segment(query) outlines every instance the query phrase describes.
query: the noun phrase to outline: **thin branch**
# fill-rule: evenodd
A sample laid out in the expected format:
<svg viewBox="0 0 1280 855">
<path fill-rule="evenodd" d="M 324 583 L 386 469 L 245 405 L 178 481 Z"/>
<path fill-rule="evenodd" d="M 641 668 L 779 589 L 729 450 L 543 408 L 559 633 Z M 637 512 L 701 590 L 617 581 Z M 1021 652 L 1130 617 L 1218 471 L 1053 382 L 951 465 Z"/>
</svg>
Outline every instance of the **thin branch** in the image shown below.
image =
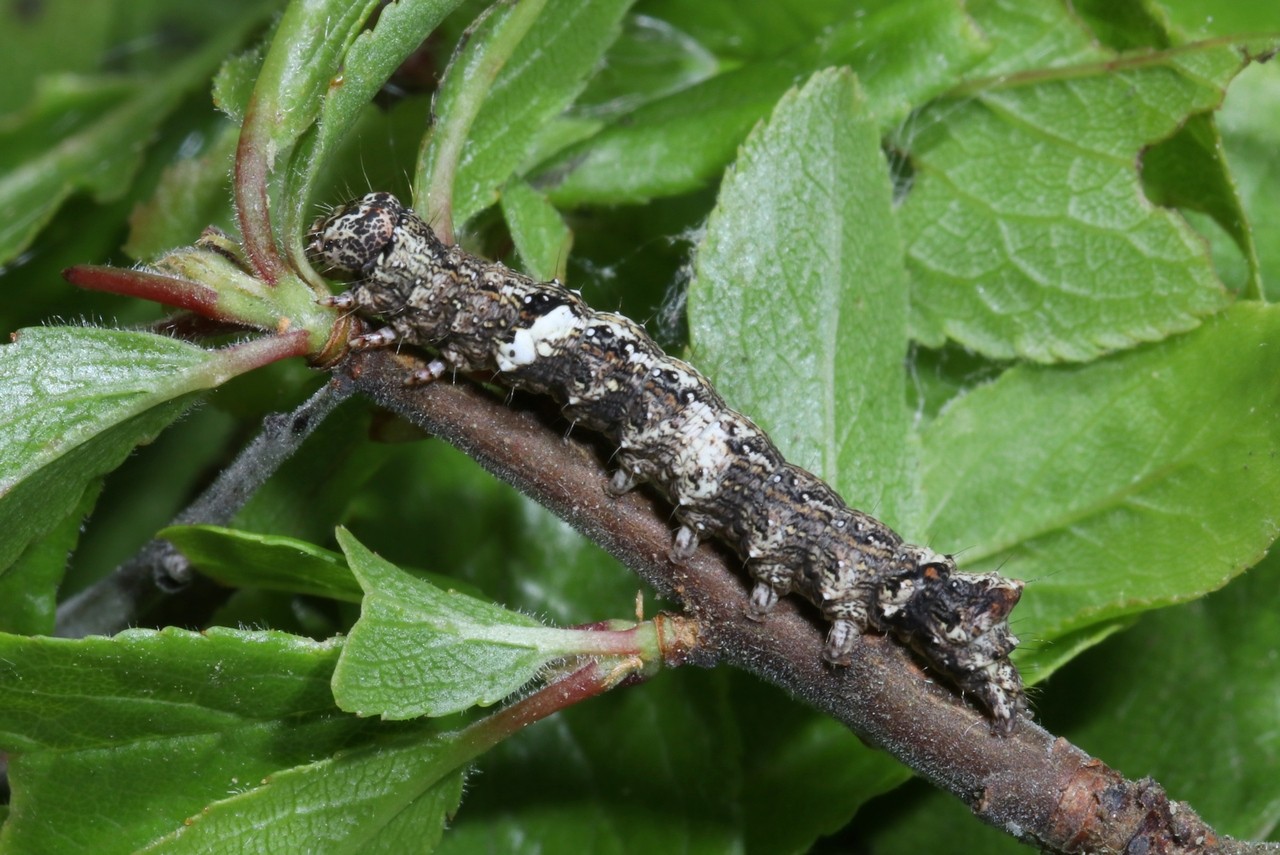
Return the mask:
<svg viewBox="0 0 1280 855">
<path fill-rule="evenodd" d="M 491 472 L 542 503 L 612 553 L 664 596 L 681 605 L 700 625 L 701 648 L 692 651 L 688 661 L 707 666 L 721 661 L 741 668 L 787 690 L 840 721 L 869 744 L 884 749 L 936 785 L 963 800 L 982 820 L 1028 843 L 1053 852 L 1144 851 L 1168 853 L 1280 852 L 1277 844 L 1249 844 L 1216 835 L 1185 803 L 1171 803 L 1155 781 L 1130 781 L 1076 747 L 1026 720 L 1008 738 L 993 736 L 983 716 L 946 687 L 934 684 L 902 646 L 881 637 L 864 637 L 849 668 L 832 669 L 821 662 L 822 631 L 789 601 L 762 623 L 746 619 L 748 585 L 735 558 L 705 544 L 684 567 L 667 561 L 671 537 L 669 512 L 639 490 L 615 499 L 604 490 L 609 476 L 592 446 L 563 436 L 531 413 L 513 410 L 477 387 L 444 383 L 408 388 L 401 357 L 383 350 L 352 354 L 335 369 L 378 403 L 463 450 Z"/>
<path fill-rule="evenodd" d="M 324 419 L 353 392 L 351 385 L 340 377 L 325 385 L 292 413 L 272 413 L 265 418 L 261 432 L 196 500 L 171 520 L 173 525 L 205 524 L 226 525 L 263 484 L 281 466 Z M 55 635 L 79 639 L 88 635 L 110 635 L 136 623 L 147 610 L 191 582 L 194 574 L 187 560 L 167 541 L 158 539 L 148 542 L 135 555 L 115 569 L 112 574 L 60 604 L 57 611 Z"/>
</svg>

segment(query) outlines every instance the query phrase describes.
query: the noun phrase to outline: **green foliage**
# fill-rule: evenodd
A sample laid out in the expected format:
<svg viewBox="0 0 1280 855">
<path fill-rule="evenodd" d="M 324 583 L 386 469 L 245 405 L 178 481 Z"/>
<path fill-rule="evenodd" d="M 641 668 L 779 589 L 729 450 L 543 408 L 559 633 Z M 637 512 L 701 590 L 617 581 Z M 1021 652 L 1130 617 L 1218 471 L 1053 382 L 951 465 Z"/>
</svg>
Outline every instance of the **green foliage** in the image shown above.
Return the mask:
<svg viewBox="0 0 1280 855">
<path fill-rule="evenodd" d="M 235 587 L 254 587 L 359 603 L 363 597 L 360 584 L 342 556 L 307 542 L 285 537 L 255 534 L 242 530 L 206 525 L 170 526 L 157 534 L 172 543 L 203 574 L 225 585 Z"/>
<path fill-rule="evenodd" d="M 1053 15 L 1029 22 L 1027 7 L 1014 14 L 993 11 L 984 16 L 985 31 L 997 37 L 1034 24 L 1056 34 L 1051 54 L 1035 53 L 1035 67 L 1067 60 L 1080 65 L 1071 75 L 1044 75 L 1027 68 L 1027 57 L 992 55 L 976 71 L 994 78 L 972 86 L 963 99 L 941 99 L 915 116 L 909 142 L 914 181 L 900 212 L 913 282 L 916 336 L 935 347 L 948 338 L 995 358 L 1026 358 L 1045 362 L 1079 360 L 1190 328 L 1227 300 L 1200 238 L 1174 212 L 1154 207 L 1142 194 L 1133 161 L 1143 147 L 1167 138 L 1189 117 L 1220 104 L 1225 86 L 1243 66 L 1241 55 L 1232 47 L 1208 48 L 1184 54 L 1160 54 L 1116 68 L 1106 65 L 1107 54 L 1089 44 L 1087 34 Z"/>
<path fill-rule="evenodd" d="M 575 634 L 542 627 L 536 620 L 455 591 L 446 592 L 409 575 L 367 550 L 344 529 L 337 535 L 352 570 L 364 591 L 361 618 L 353 627 L 334 675 L 334 697 L 340 707 L 363 716 L 377 714 L 389 720 L 444 716 L 480 705 L 485 707 L 511 695 L 551 663 L 576 652 Z"/>
<path fill-rule="evenodd" d="M 226 53 L 244 38 L 246 30 L 261 21 L 265 4 L 236 4 L 245 7 L 240 18 L 212 34 L 200 50 L 161 72 L 136 76 L 104 75 L 81 77 L 68 74 L 43 77 L 32 101 L 23 110 L 0 119 L 0 162 L 6 165 L 0 176 L 0 258 L 11 259 L 24 249 L 72 192 L 88 192 L 101 202 L 124 194 L 139 164 L 137 141 L 145 140 L 190 89 L 203 87 Z M 65 55 L 66 45 L 50 51 Z M 79 25 L 68 23 L 63 29 L 76 29 Z M 48 35 L 60 40 L 62 31 Z"/>
<path fill-rule="evenodd" d="M 305 394 L 303 370 L 281 365 L 229 380 L 290 353 L 276 334 L 229 346 L 87 325 L 39 327 L 48 317 L 139 315 L 129 302 L 61 289 L 58 267 L 121 260 L 120 244 L 140 262 L 197 239 L 203 225 L 245 226 L 246 256 L 170 255 L 164 272 L 218 293 L 213 316 L 279 332 L 303 329 L 314 356 L 337 316 L 309 301 L 323 286 L 300 256 L 312 207 L 365 191 L 364 176 L 409 176 L 419 209 L 451 213 L 468 246 L 544 277 L 556 275 L 680 339 L 669 306 L 684 305 L 689 358 L 792 455 L 913 540 L 957 552 L 963 568 L 1029 579 L 1015 618 L 1021 668 L 1042 685 L 1034 702 L 1046 725 L 1132 776 L 1152 775 L 1226 833 L 1275 838 L 1280 756 L 1269 737 L 1277 708 L 1275 560 L 1263 558 L 1280 529 L 1280 403 L 1276 396 L 1280 246 L 1274 153 L 1280 145 L 1280 68 L 1247 61 L 1278 44 L 1280 19 L 1262 4 L 994 2 L 870 0 L 550 0 L 498 7 L 455 55 L 453 42 L 485 6 L 456 0 L 400 0 L 366 22 L 372 2 L 233 3 L 174 18 L 186 3 L 49 1 L 7 7 L 0 31 L 0 256 L 7 296 L 0 320 L 17 338 L 0 349 L 0 626 L 0 662 L 0 750 L 8 753 L 13 800 L 0 839 L 7 851 L 375 851 L 578 850 L 803 851 L 909 775 L 832 722 L 737 674 L 680 670 L 580 705 L 495 746 L 482 712 L 466 727 L 357 718 L 441 715 L 500 700 L 593 635 L 545 628 L 631 614 L 636 582 L 601 551 L 455 453 L 351 402 L 341 407 L 226 528 L 182 527 L 163 532 L 207 576 L 238 589 L 225 619 L 301 632 L 137 630 L 77 641 L 48 639 L 68 553 L 79 585 L 126 557 L 190 499 L 173 487 L 227 465 L 266 411 L 291 409 Z M 843 842 L 886 852 L 1016 849 L 946 797 L 907 787 L 858 815 Z M 213 388 L 203 411 L 161 438 L 189 436 L 178 467 L 145 464 L 165 448 L 142 448 Z M 408 95 L 389 110 L 368 104 L 391 73 L 434 31 L 397 80 Z M 687 304 L 662 299 L 689 275 L 671 239 L 695 242 Z M 435 119 L 418 82 L 440 78 Z M 238 210 L 225 189 L 238 146 Z M 459 809 L 465 767 L 482 769 Z"/>
<path fill-rule="evenodd" d="M 497 200 L 497 192 L 527 156 L 540 129 L 570 104 L 618 33 L 618 21 L 634 0 L 549 0 L 496 7 L 459 54 L 438 90 L 437 123 L 425 142 L 414 185 L 431 196 L 415 203 L 415 207 L 429 214 L 440 209 L 442 197 L 453 197 L 453 217 L 460 227 Z M 467 140 L 465 156 L 460 148 L 463 137 Z"/>
<path fill-rule="evenodd" d="M 789 459 L 829 479 L 855 507 L 873 507 L 891 525 L 910 531 L 900 505 L 908 500 L 909 414 L 903 392 L 902 366 L 908 352 L 906 283 L 901 244 L 892 218 L 892 194 L 873 114 L 850 73 L 827 71 L 813 76 L 805 87 L 783 97 L 766 126 L 747 140 L 724 183 L 697 256 L 697 277 L 689 287 L 690 353 L 735 408 L 755 415 Z M 795 346 L 761 350 L 760 341 L 795 342 Z"/>
<path fill-rule="evenodd" d="M 13 343 L 0 350 L 0 399 L 5 402 L 6 416 L 0 431 L 0 526 L 6 532 L 0 550 L 0 574 L 28 546 L 71 512 L 91 483 L 117 467 L 136 444 L 148 442 L 191 404 L 192 393 L 220 385 L 237 374 L 260 365 L 259 352 L 270 349 L 266 339 L 214 352 L 155 334 L 84 327 L 29 329 L 13 333 Z"/>
</svg>

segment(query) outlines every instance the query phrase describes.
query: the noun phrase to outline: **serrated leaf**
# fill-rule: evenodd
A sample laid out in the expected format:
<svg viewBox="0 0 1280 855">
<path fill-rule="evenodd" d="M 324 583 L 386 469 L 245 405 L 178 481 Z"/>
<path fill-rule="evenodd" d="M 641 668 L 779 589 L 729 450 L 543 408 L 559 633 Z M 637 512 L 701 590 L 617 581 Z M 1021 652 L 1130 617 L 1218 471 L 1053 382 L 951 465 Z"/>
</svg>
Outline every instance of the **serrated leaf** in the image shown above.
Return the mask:
<svg viewBox="0 0 1280 855">
<path fill-rule="evenodd" d="M 1044 643 L 1076 630 L 1213 591 L 1259 560 L 1280 531 L 1273 509 L 1280 504 L 1280 472 L 1268 462 L 1280 455 L 1280 394 L 1273 379 L 1280 373 L 1280 353 L 1272 345 L 1280 334 L 1280 310 L 1241 303 L 1191 333 L 1079 368 L 1017 368 L 953 403 L 923 434 L 922 493 L 930 513 L 927 527 L 935 543 L 958 550 L 965 569 L 1001 571 L 1031 581 L 1015 614 L 1016 631 Z M 1022 650 L 1019 658 L 1034 671 L 1035 650 Z"/>
<path fill-rule="evenodd" d="M 264 47 L 260 44 L 227 58 L 219 68 L 213 79 L 212 88 L 212 98 L 215 106 L 238 126 L 243 122 L 264 57 Z"/>
<path fill-rule="evenodd" d="M 563 279 L 573 236 L 559 213 L 544 196 L 522 181 L 514 180 L 503 189 L 501 202 L 503 215 L 507 223 L 524 271 L 531 275 L 544 280 Z"/>
<path fill-rule="evenodd" d="M 160 835 L 182 827 L 184 820 L 239 789 L 256 785 L 266 775 L 358 744 L 369 726 L 334 709 L 328 685 L 339 649 L 334 642 L 318 643 L 278 633 L 254 633 L 215 629 L 205 632 L 129 630 L 113 638 L 67 640 L 0 635 L 0 748 L 9 753 L 13 797 L 11 817 L 0 834 L 0 849 L 17 852 L 54 851 L 131 852 Z M 67 781 L 87 783 L 101 780 L 111 784 L 93 787 L 93 799 Z"/>
<path fill-rule="evenodd" d="M 436 102 L 437 122 L 423 151 L 414 187 L 418 196 L 445 186 L 451 188 L 453 219 L 460 226 L 496 201 L 498 192 L 525 158 L 537 131 L 569 105 L 618 34 L 621 18 L 634 0 L 549 0 L 522 37 L 514 25 L 510 34 L 503 25 L 511 16 L 522 16 L 521 9 L 499 10 L 455 59 L 452 68 L 467 69 L 473 63 L 483 61 L 486 51 L 509 51 L 490 87 L 477 87 L 471 76 L 460 71 L 447 73 Z M 442 156 L 441 148 L 458 135 L 453 123 L 461 123 L 468 139 L 460 159 L 455 155 Z M 440 202 L 419 197 L 414 205 L 421 211 Z M 514 36 L 520 43 L 511 51 L 506 42 Z"/>
<path fill-rule="evenodd" d="M 404 719 L 422 716 L 440 716 L 499 701 L 519 689 L 551 662 L 577 652 L 573 633 L 543 627 L 536 620 L 458 592 L 446 592 L 407 574 L 370 552 L 342 528 L 337 536 L 352 569 L 365 592 L 360 619 L 353 628 L 334 676 L 334 696 L 341 708 L 365 716 L 379 714 L 385 719 Z"/>
<path fill-rule="evenodd" d="M 791 460 L 830 477 L 851 501 L 902 521 L 912 513 L 909 488 L 912 449 L 903 391 L 908 343 L 905 275 L 891 213 L 892 190 L 876 124 L 851 73 L 833 70 L 817 73 L 803 88 L 784 97 L 767 123 L 750 136 L 725 181 L 697 257 L 697 272 L 687 300 L 693 361 L 711 376 L 730 404 L 754 415 Z M 774 703 L 772 717 L 791 724 L 787 736 L 774 740 L 767 716 L 741 715 L 748 741 L 762 743 L 746 777 L 751 835 L 764 852 L 802 849 L 845 823 L 863 801 L 903 781 L 909 774 L 893 761 L 858 744 L 843 727 L 807 711 L 788 711 Z M 785 342 L 786 348 L 760 348 L 760 341 Z"/>
<path fill-rule="evenodd" d="M 737 164 L 725 182 L 697 258 L 697 278 L 690 288 L 688 302 L 692 360 L 711 377 L 733 407 L 754 415 L 790 460 L 832 479 L 859 506 L 878 509 L 901 508 L 908 481 L 908 417 L 903 396 L 903 363 L 907 350 L 907 303 L 899 240 L 891 224 L 891 187 L 874 119 L 848 71 L 817 73 L 802 89 L 785 96 L 767 124 L 745 142 Z M 786 348 L 760 347 L 760 341 L 788 343 Z"/>
<path fill-rule="evenodd" d="M 217 386 L 234 375 L 279 357 L 280 339 L 267 338 L 219 351 L 208 351 L 174 339 L 147 333 L 88 328 L 32 328 L 15 333 L 15 343 L 0 348 L 0 483 L 0 568 L 7 568 L 28 544 L 70 513 L 91 481 L 115 468 L 136 445 L 149 441 L 191 404 L 193 393 Z"/>
<path fill-rule="evenodd" d="M 362 597 L 362 589 L 341 555 L 293 538 L 259 534 L 216 526 L 170 526 L 157 533 L 157 537 L 171 541 L 201 573 L 229 586 L 245 586 L 317 596 L 358 603 Z"/>
<path fill-rule="evenodd" d="M 456 735 L 431 736 L 413 735 L 381 737 L 370 743 L 310 764 L 296 766 L 274 774 L 248 792 L 214 802 L 180 828 L 137 851 L 147 853 L 235 854 L 250 850 L 266 852 L 431 852 L 461 800 L 464 774 L 454 747 Z"/>
<path fill-rule="evenodd" d="M 664 98 L 652 102 L 623 117 L 597 135 L 561 152 L 529 179 L 558 205 L 616 204 L 681 193 L 702 186 L 719 174 L 753 126 L 770 112 L 779 97 L 803 77 L 828 66 L 849 65 L 859 74 L 871 108 L 885 130 L 917 106 L 955 83 L 963 72 L 986 52 L 988 46 L 953 0 L 931 0 L 913 4 L 874 4 L 868 14 L 852 15 L 828 32 L 784 56 L 746 64 Z M 922 54 L 933 58 L 926 66 L 908 59 Z"/>
<path fill-rule="evenodd" d="M 1088 53 L 1089 65 L 1063 66 L 1054 57 L 1038 58 L 1035 69 L 1017 68 L 1023 54 L 998 57 L 981 70 L 1001 73 L 957 99 L 942 100 L 909 123 L 902 146 L 910 152 L 914 182 L 898 213 L 908 252 L 915 333 L 925 342 L 937 346 L 947 337 L 993 358 L 1024 358 L 1040 361 L 1080 360 L 1189 329 L 1227 301 L 1201 240 L 1177 214 L 1153 206 L 1143 195 L 1136 166 L 1142 148 L 1169 135 L 1191 115 L 1217 106 L 1227 83 L 1241 69 L 1242 58 L 1230 47 L 1205 47 L 1181 53 L 1151 54 L 1114 68 Z M 1075 60 L 1087 48 L 1055 44 L 1065 38 L 1061 29 L 1050 36 L 1056 51 Z"/>
</svg>

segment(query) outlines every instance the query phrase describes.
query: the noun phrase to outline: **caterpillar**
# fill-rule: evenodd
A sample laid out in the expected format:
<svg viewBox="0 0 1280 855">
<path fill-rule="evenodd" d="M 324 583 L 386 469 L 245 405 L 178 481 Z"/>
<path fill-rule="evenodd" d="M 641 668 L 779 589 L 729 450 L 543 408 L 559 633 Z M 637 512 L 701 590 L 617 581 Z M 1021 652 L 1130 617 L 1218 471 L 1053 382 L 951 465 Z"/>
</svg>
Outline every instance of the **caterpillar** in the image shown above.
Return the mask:
<svg viewBox="0 0 1280 855">
<path fill-rule="evenodd" d="M 1022 582 L 997 575 L 958 573 L 953 557 L 907 543 L 883 522 L 847 506 L 825 481 L 786 460 L 761 428 L 728 406 L 707 379 L 689 364 L 665 354 L 638 324 L 623 316 L 594 310 L 558 281 L 542 282 L 442 242 L 422 219 L 390 194 L 375 191 L 317 221 L 308 236 L 308 255 L 327 270 L 353 278 L 351 288 L 326 303 L 380 319 L 387 326 L 351 340 L 355 348 L 384 346 L 396 341 L 429 348 L 439 355 L 415 379 L 430 381 L 450 368 L 464 372 L 493 372 L 499 383 L 556 398 L 570 422 L 604 434 L 616 445 L 618 466 L 607 488 L 617 495 L 645 482 L 668 499 L 680 524 L 670 552 L 671 561 L 686 561 L 704 538 L 718 538 L 738 553 L 754 581 L 747 615 L 762 620 L 782 596 L 795 591 L 813 603 L 830 623 L 822 658 L 835 665 L 847 665 L 862 632 L 893 634 L 963 692 L 975 696 L 989 713 L 995 733 L 1010 734 L 1026 705 L 1021 677 L 1008 656 L 1019 642 L 1008 627 L 1008 615 L 1021 596 Z"/>
</svg>

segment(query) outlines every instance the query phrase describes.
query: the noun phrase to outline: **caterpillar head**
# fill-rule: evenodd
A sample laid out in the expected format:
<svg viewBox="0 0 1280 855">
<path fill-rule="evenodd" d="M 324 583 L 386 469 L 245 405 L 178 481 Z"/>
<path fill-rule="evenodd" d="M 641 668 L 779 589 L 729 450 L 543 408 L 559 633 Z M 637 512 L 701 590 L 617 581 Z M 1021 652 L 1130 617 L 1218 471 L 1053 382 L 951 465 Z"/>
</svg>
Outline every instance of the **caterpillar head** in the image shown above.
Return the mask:
<svg viewBox="0 0 1280 855">
<path fill-rule="evenodd" d="M 878 601 L 880 621 L 888 629 L 892 629 L 962 690 L 976 694 L 992 714 L 997 730 L 1007 734 L 1025 704 L 1020 676 L 1007 658 L 1019 641 L 1008 629 L 1007 618 L 1022 594 L 1023 582 L 994 574 L 968 574 L 957 572 L 953 559 L 920 547 L 905 547 L 901 556 L 900 574 L 885 581 Z"/>
<path fill-rule="evenodd" d="M 345 273 L 363 274 L 369 271 L 392 241 L 405 213 L 403 205 L 391 193 L 375 192 L 341 206 L 329 215 L 318 220 L 308 232 L 307 252 L 310 258 L 329 269 Z"/>
</svg>

